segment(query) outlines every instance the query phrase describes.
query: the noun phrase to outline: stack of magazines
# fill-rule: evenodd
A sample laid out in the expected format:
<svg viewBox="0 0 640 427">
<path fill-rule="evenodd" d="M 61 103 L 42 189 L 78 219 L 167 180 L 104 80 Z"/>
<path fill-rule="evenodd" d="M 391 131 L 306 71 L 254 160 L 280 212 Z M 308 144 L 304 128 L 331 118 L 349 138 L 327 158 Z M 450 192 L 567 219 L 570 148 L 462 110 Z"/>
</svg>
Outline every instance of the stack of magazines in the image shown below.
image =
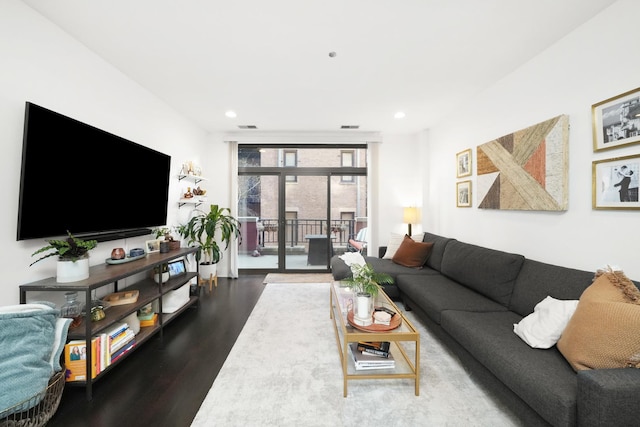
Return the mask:
<svg viewBox="0 0 640 427">
<path fill-rule="evenodd" d="M 385 357 L 377 355 L 364 351 L 358 350 L 358 343 L 349 343 L 349 349 L 353 358 L 356 370 L 386 369 L 391 369 L 395 368 L 395 361 L 390 353 Z"/>
</svg>

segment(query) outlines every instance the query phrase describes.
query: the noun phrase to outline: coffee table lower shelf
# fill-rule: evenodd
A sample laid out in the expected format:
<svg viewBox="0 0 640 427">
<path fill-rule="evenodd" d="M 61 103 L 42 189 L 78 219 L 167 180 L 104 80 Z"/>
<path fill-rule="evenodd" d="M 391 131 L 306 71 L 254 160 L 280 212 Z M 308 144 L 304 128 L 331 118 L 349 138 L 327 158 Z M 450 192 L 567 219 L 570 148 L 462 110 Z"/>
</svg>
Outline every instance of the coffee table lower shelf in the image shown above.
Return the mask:
<svg viewBox="0 0 640 427">
<path fill-rule="evenodd" d="M 330 315 L 333 324 L 343 372 L 343 394 L 346 398 L 348 394 L 348 381 L 355 380 L 408 379 L 413 379 L 415 384 L 415 395 L 419 396 L 419 385 L 420 337 L 418 332 L 389 298 L 381 292 L 377 299 L 384 300 L 384 304 L 389 304 L 403 317 L 401 327 L 395 330 L 380 332 L 371 332 L 361 331 L 352 327 L 347 321 L 346 312 L 341 307 L 341 302 L 346 301 L 343 294 L 345 290 L 336 282 L 331 286 L 330 305 Z M 360 341 L 391 341 L 391 353 L 395 361 L 395 367 L 386 369 L 357 370 L 348 344 Z M 407 352 L 409 346 L 414 347 L 415 351 L 413 359 Z"/>
</svg>

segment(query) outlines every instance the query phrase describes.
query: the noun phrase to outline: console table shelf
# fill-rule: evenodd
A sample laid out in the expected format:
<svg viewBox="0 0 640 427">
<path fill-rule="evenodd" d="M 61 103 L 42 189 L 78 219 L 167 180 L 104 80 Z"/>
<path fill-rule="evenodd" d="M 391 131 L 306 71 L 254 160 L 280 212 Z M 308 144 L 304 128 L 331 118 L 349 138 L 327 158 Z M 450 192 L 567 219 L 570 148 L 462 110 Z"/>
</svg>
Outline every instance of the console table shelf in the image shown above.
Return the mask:
<svg viewBox="0 0 640 427">
<path fill-rule="evenodd" d="M 198 302 L 198 296 L 190 296 L 188 302 L 173 313 L 162 313 L 163 297 L 173 290 L 189 285 L 190 281 L 198 276 L 198 272 L 187 272 L 171 278 L 162 283 L 156 283 L 151 277 L 145 277 L 123 289 L 139 291 L 138 299 L 134 303 L 112 306 L 105 311 L 105 318 L 95 323 L 85 316 L 82 323 L 68 331 L 68 340 L 86 340 L 87 358 L 86 372 L 91 373 L 91 338 L 104 332 L 123 319 L 149 303 L 158 301 L 158 325 L 141 328 L 135 338 L 136 342 L 131 350 L 90 380 L 70 382 L 66 384 L 85 386 L 88 401 L 92 399 L 92 384 L 117 365 L 142 344 L 158 333 L 162 341 L 163 327 L 187 309 Z M 118 281 L 140 273 L 148 272 L 154 268 L 196 252 L 198 247 L 190 247 L 171 251 L 167 253 L 152 253 L 138 260 L 121 264 L 102 264 L 90 267 L 90 278 L 81 281 L 66 283 L 57 283 L 55 278 L 49 278 L 26 284 L 20 286 L 20 302 L 26 304 L 28 292 L 42 291 L 58 291 L 62 292 L 75 291 L 84 295 L 84 307 L 91 307 L 93 290 L 113 284 L 114 292 L 118 292 Z"/>
</svg>

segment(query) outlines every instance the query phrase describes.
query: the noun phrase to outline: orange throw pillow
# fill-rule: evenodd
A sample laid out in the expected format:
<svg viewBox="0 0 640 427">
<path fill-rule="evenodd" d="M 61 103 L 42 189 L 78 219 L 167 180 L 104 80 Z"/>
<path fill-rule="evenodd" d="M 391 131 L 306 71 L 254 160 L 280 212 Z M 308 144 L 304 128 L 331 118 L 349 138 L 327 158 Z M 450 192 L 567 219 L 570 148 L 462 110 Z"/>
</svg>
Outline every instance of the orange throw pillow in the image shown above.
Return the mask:
<svg viewBox="0 0 640 427">
<path fill-rule="evenodd" d="M 640 367 L 640 290 L 620 271 L 608 271 L 599 276 L 582 294 L 575 312 L 569 321 L 557 344 L 559 350 L 575 370 Z"/>
<path fill-rule="evenodd" d="M 420 242 L 415 241 L 406 234 L 401 244 L 392 258 L 392 261 L 397 264 L 408 267 L 421 268 L 426 262 L 431 252 L 434 243 Z"/>
</svg>

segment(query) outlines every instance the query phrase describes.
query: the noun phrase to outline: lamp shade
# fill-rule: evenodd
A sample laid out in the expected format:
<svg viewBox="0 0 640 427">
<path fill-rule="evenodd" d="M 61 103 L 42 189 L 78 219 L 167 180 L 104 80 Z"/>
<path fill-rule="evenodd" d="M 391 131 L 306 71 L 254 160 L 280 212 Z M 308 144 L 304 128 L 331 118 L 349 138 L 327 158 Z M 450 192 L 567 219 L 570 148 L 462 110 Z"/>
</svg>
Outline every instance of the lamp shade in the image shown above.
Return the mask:
<svg viewBox="0 0 640 427">
<path fill-rule="evenodd" d="M 405 207 L 403 213 L 403 222 L 409 224 L 414 224 L 419 222 L 419 213 L 418 208 L 414 207 Z"/>
</svg>

